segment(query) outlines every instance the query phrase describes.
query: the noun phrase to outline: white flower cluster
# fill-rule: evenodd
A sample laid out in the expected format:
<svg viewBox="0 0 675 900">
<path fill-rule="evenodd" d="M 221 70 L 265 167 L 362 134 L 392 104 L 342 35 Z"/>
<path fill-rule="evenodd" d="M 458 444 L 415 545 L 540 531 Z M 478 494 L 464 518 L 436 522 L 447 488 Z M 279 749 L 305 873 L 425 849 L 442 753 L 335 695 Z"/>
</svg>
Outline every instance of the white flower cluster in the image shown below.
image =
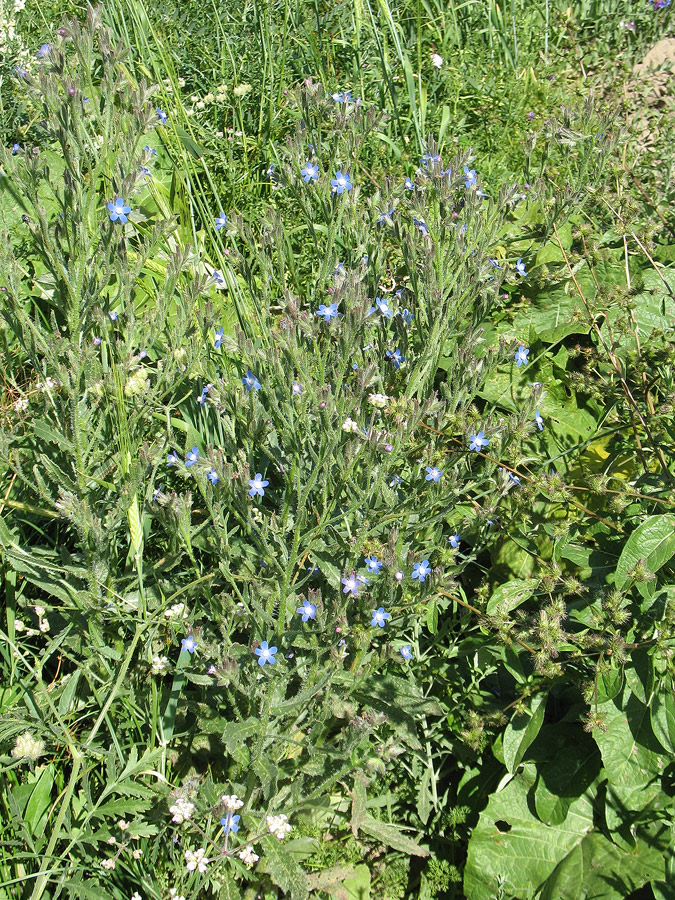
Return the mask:
<svg viewBox="0 0 675 900">
<path fill-rule="evenodd" d="M 169 659 L 165 656 L 161 656 L 157 655 L 153 657 L 152 664 L 152 674 L 158 675 L 159 674 L 163 674 L 167 669 L 169 665 Z"/>
<path fill-rule="evenodd" d="M 11 752 L 11 756 L 16 759 L 27 759 L 35 762 L 44 753 L 45 745 L 44 741 L 37 739 L 28 731 L 20 735 L 16 739 L 15 745 Z"/>
<path fill-rule="evenodd" d="M 249 846 L 244 847 L 242 851 L 237 855 L 247 867 L 250 868 L 259 860 L 259 856 L 254 852 L 253 847 L 249 845 Z"/>
<path fill-rule="evenodd" d="M 207 858 L 205 849 L 201 848 L 193 852 L 191 849 L 185 850 L 185 854 L 186 867 L 188 871 L 193 871 L 196 869 L 201 873 L 205 872 L 211 860 Z"/>
<path fill-rule="evenodd" d="M 172 605 L 169 609 L 165 610 L 164 614 L 167 619 L 182 617 L 182 618 L 186 618 L 188 614 L 183 603 L 179 603 Z"/>
<path fill-rule="evenodd" d="M 239 809 L 243 807 L 244 803 L 235 795 L 223 795 L 221 798 L 221 802 L 225 807 L 228 812 L 235 812 Z"/>
<path fill-rule="evenodd" d="M 189 820 L 194 810 L 194 804 L 184 799 L 179 798 L 174 805 L 169 808 L 169 811 L 172 815 L 172 821 L 177 824 L 181 824 L 185 821 Z"/>
<path fill-rule="evenodd" d="M 357 422 L 348 417 L 345 421 L 342 426 L 342 430 L 348 433 L 354 433 L 359 434 L 361 433 L 361 429 Z"/>
<path fill-rule="evenodd" d="M 169 900 L 185 900 L 185 897 L 182 895 L 178 895 L 178 892 L 176 888 L 171 888 L 169 891 Z"/>
<path fill-rule="evenodd" d="M 270 833 L 274 835 L 278 841 L 283 841 L 292 829 L 292 826 L 288 823 L 287 816 L 283 814 L 266 817 L 266 824 Z"/>
<path fill-rule="evenodd" d="M 370 393 L 368 399 L 371 405 L 377 408 L 385 408 L 390 398 L 386 395 L 381 393 Z"/>
</svg>

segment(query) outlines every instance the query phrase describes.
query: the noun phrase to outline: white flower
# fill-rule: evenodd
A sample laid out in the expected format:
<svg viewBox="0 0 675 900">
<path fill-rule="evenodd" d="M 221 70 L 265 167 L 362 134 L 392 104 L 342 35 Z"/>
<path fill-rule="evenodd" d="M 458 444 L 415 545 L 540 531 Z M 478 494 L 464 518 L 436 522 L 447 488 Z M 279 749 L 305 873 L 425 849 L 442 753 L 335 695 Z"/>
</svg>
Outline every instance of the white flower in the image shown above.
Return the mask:
<svg viewBox="0 0 675 900">
<path fill-rule="evenodd" d="M 108 845 L 115 845 L 117 844 L 117 840 L 114 836 L 110 836 L 107 840 Z"/>
<path fill-rule="evenodd" d="M 131 897 L 130 900 L 142 900 L 142 898 L 140 894 L 136 891 Z"/>
<path fill-rule="evenodd" d="M 117 824 L 118 824 L 118 828 L 123 831 L 124 831 L 128 830 L 129 826 L 129 822 L 128 822 L 124 820 L 120 820 Z"/>
<path fill-rule="evenodd" d="M 185 821 L 189 820 L 194 810 L 194 804 L 182 798 L 178 798 L 174 806 L 169 807 L 169 811 L 172 815 L 172 821 L 177 824 L 181 824 Z"/>
<path fill-rule="evenodd" d="M 368 398 L 370 403 L 375 407 L 380 408 L 384 408 L 387 404 L 390 398 L 387 395 L 379 393 L 371 393 Z"/>
<path fill-rule="evenodd" d="M 229 812 L 235 812 L 239 809 L 243 807 L 244 803 L 235 795 L 223 795 L 221 798 L 221 802 Z"/>
<path fill-rule="evenodd" d="M 16 619 L 14 625 L 15 630 L 16 632 L 20 632 L 25 631 L 26 627 L 22 620 Z"/>
<path fill-rule="evenodd" d="M 178 603 L 171 606 L 164 614 L 166 618 L 181 617 L 185 618 L 187 614 L 184 603 Z"/>
<path fill-rule="evenodd" d="M 193 871 L 196 869 L 201 873 L 205 872 L 209 863 L 212 861 L 205 856 L 206 851 L 202 848 L 195 851 L 186 850 L 184 856 L 185 854 L 186 867 L 188 871 Z"/>
<path fill-rule="evenodd" d="M 23 10 L 25 7 L 26 0 L 14 0 L 14 11 L 17 12 Z"/>
<path fill-rule="evenodd" d="M 40 622 L 39 627 L 40 632 L 44 633 L 49 632 L 50 628 L 50 627 L 49 623 L 47 619 L 45 619 Z"/>
<path fill-rule="evenodd" d="M 439 69 L 443 66 L 443 60 L 441 56 L 434 52 L 431 56 L 431 60 L 434 66 Z"/>
<path fill-rule="evenodd" d="M 27 759 L 35 761 L 44 753 L 45 745 L 44 741 L 34 738 L 30 732 L 26 731 L 21 735 L 17 736 L 14 748 L 12 749 L 11 754 L 15 759 Z"/>
<path fill-rule="evenodd" d="M 292 827 L 288 823 L 286 815 L 281 814 L 279 815 L 266 817 L 266 824 L 270 833 L 274 835 L 278 841 L 283 841 L 290 832 Z"/>
<path fill-rule="evenodd" d="M 360 433 L 360 429 L 357 423 L 349 417 L 345 421 L 342 426 L 342 430 L 346 432 Z"/>
<path fill-rule="evenodd" d="M 163 673 L 168 668 L 169 662 L 168 658 L 165 656 L 161 656 L 157 655 L 153 657 L 152 664 L 152 674 L 158 675 Z"/>
<path fill-rule="evenodd" d="M 17 413 L 25 411 L 28 406 L 28 401 L 26 397 L 21 397 L 14 402 L 14 408 Z"/>
<path fill-rule="evenodd" d="M 45 612 L 45 608 L 39 605 L 35 605 L 37 606 L 34 606 L 34 611 L 38 617 L 41 617 Z"/>
<path fill-rule="evenodd" d="M 103 860 L 101 864 L 103 868 L 113 871 L 115 868 L 116 864 L 114 859 L 107 859 Z"/>
<path fill-rule="evenodd" d="M 250 868 L 259 860 L 259 856 L 254 852 L 252 846 L 246 846 L 238 855 L 239 857 L 246 866 Z"/>
<path fill-rule="evenodd" d="M 169 891 L 169 900 L 185 900 L 185 897 L 182 895 L 178 895 L 177 888 L 171 888 Z"/>
<path fill-rule="evenodd" d="M 142 856 L 144 851 L 140 848 L 136 848 L 132 853 L 133 857 L 135 860 L 139 860 Z"/>
</svg>

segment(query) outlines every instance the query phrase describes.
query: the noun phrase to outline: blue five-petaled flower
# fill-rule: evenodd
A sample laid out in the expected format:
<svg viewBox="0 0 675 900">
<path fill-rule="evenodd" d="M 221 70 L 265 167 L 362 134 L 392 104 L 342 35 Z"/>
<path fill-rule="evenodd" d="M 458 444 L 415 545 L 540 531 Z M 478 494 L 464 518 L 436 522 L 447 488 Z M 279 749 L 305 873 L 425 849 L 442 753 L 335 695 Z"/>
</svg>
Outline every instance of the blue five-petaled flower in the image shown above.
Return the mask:
<svg viewBox="0 0 675 900">
<path fill-rule="evenodd" d="M 378 627 L 383 628 L 387 623 L 387 619 L 391 619 L 390 613 L 386 612 L 383 605 L 378 609 L 374 609 L 372 613 L 373 618 L 370 623 L 373 627 Z"/>
<path fill-rule="evenodd" d="M 186 454 L 186 459 L 185 463 L 186 467 L 192 466 L 198 461 L 199 457 L 199 451 L 197 447 L 193 446 L 192 450 Z"/>
<path fill-rule="evenodd" d="M 426 578 L 431 572 L 431 569 L 428 558 L 420 563 L 415 563 L 413 566 L 412 579 L 418 579 L 420 583 L 424 582 Z"/>
<path fill-rule="evenodd" d="M 264 488 L 269 485 L 269 480 L 263 480 L 262 473 L 257 473 L 253 479 L 249 480 L 249 488 L 250 486 L 249 494 L 252 498 L 258 495 L 262 497 L 265 493 Z"/>
<path fill-rule="evenodd" d="M 160 107 L 156 108 L 156 113 L 161 123 L 161 124 L 165 124 L 167 120 L 167 115 Z"/>
<path fill-rule="evenodd" d="M 197 643 L 192 635 L 188 635 L 188 637 L 181 640 L 181 647 L 182 651 L 186 651 L 193 654 L 197 646 Z"/>
<path fill-rule="evenodd" d="M 426 469 L 427 475 L 426 473 L 425 480 L 428 481 L 433 481 L 438 483 L 443 474 L 443 472 L 436 467 L 431 467 L 427 466 Z"/>
<path fill-rule="evenodd" d="M 465 186 L 468 190 L 471 187 L 475 186 L 477 182 L 476 171 L 465 166 L 464 171 L 466 178 L 465 182 Z"/>
<path fill-rule="evenodd" d="M 374 574 L 378 574 L 383 565 L 383 563 L 374 555 L 371 557 L 365 557 L 365 563 L 367 568 L 370 573 Z"/>
<path fill-rule="evenodd" d="M 413 657 L 410 646 L 409 644 L 404 646 L 400 650 L 401 654 L 406 661 L 411 661 Z"/>
<path fill-rule="evenodd" d="M 127 216 L 131 211 L 131 207 L 125 204 L 124 198 L 116 197 L 114 202 L 107 202 L 107 208 L 110 213 L 110 221 L 125 224 L 128 220 Z"/>
<path fill-rule="evenodd" d="M 313 164 L 309 161 L 307 161 L 304 168 L 301 170 L 301 174 L 305 183 L 312 181 L 317 181 L 319 177 L 319 168 L 318 164 Z"/>
<path fill-rule="evenodd" d="M 346 191 L 351 190 L 353 186 L 350 174 L 344 173 L 340 170 L 336 170 L 334 179 L 331 180 L 331 187 L 333 192 L 339 195 Z"/>
<path fill-rule="evenodd" d="M 297 613 L 301 614 L 303 622 L 307 622 L 310 619 L 314 620 L 316 615 L 316 605 L 311 603 L 307 600 L 305 600 L 304 604 L 296 609 Z"/>
<path fill-rule="evenodd" d="M 338 307 L 336 303 L 328 305 L 322 303 L 314 314 L 318 316 L 323 316 L 325 322 L 329 322 L 332 318 L 336 318 L 338 315 Z"/>
<path fill-rule="evenodd" d="M 343 590 L 344 594 L 350 593 L 353 595 L 358 595 L 359 579 L 353 571 L 347 578 L 342 578 L 340 582 L 344 585 Z"/>
<path fill-rule="evenodd" d="M 224 332 L 222 327 L 217 330 L 214 342 L 214 348 L 219 349 L 222 343 Z"/>
<path fill-rule="evenodd" d="M 489 441 L 481 430 L 478 433 L 471 436 L 470 441 L 469 449 L 477 452 L 481 450 L 483 446 L 489 446 Z"/>
<path fill-rule="evenodd" d="M 515 354 L 515 359 L 517 367 L 520 368 L 524 364 L 528 364 L 528 357 L 530 350 L 521 344 Z"/>
<path fill-rule="evenodd" d="M 461 539 L 461 535 L 455 533 L 447 540 L 454 549 L 458 548 Z"/>
<path fill-rule="evenodd" d="M 253 388 L 256 390 L 261 390 L 261 385 L 257 378 L 252 372 L 251 370 L 247 370 L 246 374 L 242 378 L 242 383 L 248 393 Z"/>
<path fill-rule="evenodd" d="M 543 430 L 544 425 L 544 421 L 541 415 L 539 410 L 537 410 L 535 414 L 535 422 L 537 426 L 540 431 Z"/>
<path fill-rule="evenodd" d="M 225 833 L 234 832 L 238 832 L 239 828 L 238 823 L 241 815 L 229 813 L 227 816 L 220 819 L 220 824 L 224 827 Z"/>
<path fill-rule="evenodd" d="M 269 647 L 267 641 L 263 641 L 258 649 L 257 647 L 254 652 L 258 657 L 258 662 L 260 666 L 264 666 L 268 662 L 273 665 L 276 663 L 276 658 L 275 654 L 279 651 L 276 646 Z"/>
<path fill-rule="evenodd" d="M 215 219 L 215 226 L 216 230 L 219 230 L 226 226 L 228 220 L 227 216 L 222 210 L 219 215 Z"/>
<path fill-rule="evenodd" d="M 523 263 L 522 258 L 519 258 L 515 266 L 516 270 L 522 277 L 526 277 L 527 273 L 525 268 L 525 264 Z"/>
<path fill-rule="evenodd" d="M 220 479 L 215 470 L 212 468 L 207 475 L 207 478 L 212 485 L 214 486 L 218 483 Z"/>
<path fill-rule="evenodd" d="M 394 351 L 386 350 L 386 356 L 392 363 L 397 371 L 400 367 L 401 363 L 405 362 L 405 358 L 401 352 L 399 348 Z"/>
</svg>

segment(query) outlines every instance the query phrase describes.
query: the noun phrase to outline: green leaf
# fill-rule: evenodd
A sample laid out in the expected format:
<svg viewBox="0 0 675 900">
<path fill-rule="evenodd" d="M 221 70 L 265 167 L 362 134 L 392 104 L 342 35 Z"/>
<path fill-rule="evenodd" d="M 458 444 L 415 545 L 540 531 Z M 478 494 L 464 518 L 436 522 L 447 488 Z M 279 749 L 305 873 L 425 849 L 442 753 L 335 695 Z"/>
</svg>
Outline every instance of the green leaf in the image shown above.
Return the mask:
<svg viewBox="0 0 675 900">
<path fill-rule="evenodd" d="M 499 612 L 507 613 L 513 610 L 531 596 L 538 584 L 538 579 L 515 579 L 498 586 L 491 595 L 486 607 L 487 614 L 494 615 Z"/>
<path fill-rule="evenodd" d="M 552 760 L 539 767 L 534 799 L 536 812 L 541 821 L 548 825 L 558 825 L 564 821 L 573 801 L 584 794 L 599 775 L 602 767 L 601 756 L 593 739 L 578 727 L 578 733 L 571 739 L 566 739 L 563 744 L 557 751 Z"/>
<path fill-rule="evenodd" d="M 309 895 L 306 876 L 303 870 L 282 845 L 273 836 L 269 835 L 263 839 L 265 853 L 261 854 L 262 858 L 261 864 L 270 876 L 275 884 L 279 886 L 285 894 L 290 895 L 291 900 L 305 900 Z"/>
<path fill-rule="evenodd" d="M 650 719 L 652 728 L 656 737 L 668 753 L 675 753 L 675 699 L 672 681 L 668 678 L 667 685 L 653 697 L 650 706 Z"/>
<path fill-rule="evenodd" d="M 259 720 L 253 718 L 249 718 L 243 722 L 231 722 L 226 725 L 222 735 L 222 739 L 226 749 L 233 758 L 242 765 L 248 765 L 249 759 L 249 752 L 244 742 L 258 733 L 260 726 Z"/>
<path fill-rule="evenodd" d="M 626 541 L 618 562 L 615 575 L 615 587 L 621 591 L 629 582 L 631 577 L 629 573 L 635 568 L 638 560 L 642 560 L 648 572 L 654 575 L 675 553 L 675 514 L 664 514 L 651 516 L 641 523 Z M 636 586 L 642 596 L 647 596 L 649 585 L 641 581 Z"/>
<path fill-rule="evenodd" d="M 429 856 L 429 851 L 401 832 L 399 828 L 391 824 L 385 823 L 368 815 L 360 823 L 360 829 L 370 836 L 390 847 L 409 855 L 424 857 Z"/>
<path fill-rule="evenodd" d="M 534 696 L 531 706 L 531 711 L 522 715 L 514 716 L 504 731 L 503 740 L 503 748 L 505 764 L 509 772 L 515 772 L 521 762 L 526 751 L 535 739 L 543 723 L 546 705 L 547 692 L 540 692 Z"/>
<path fill-rule="evenodd" d="M 24 820 L 29 828 L 32 835 L 37 836 L 43 832 L 49 810 L 52 803 L 52 792 L 55 771 L 54 766 L 50 764 L 41 773 L 31 793 L 23 815 Z"/>
<path fill-rule="evenodd" d="M 354 875 L 344 879 L 343 885 L 347 893 L 349 900 L 370 900 L 370 871 L 367 865 L 362 864 L 355 866 Z"/>
<path fill-rule="evenodd" d="M 532 813 L 528 795 L 534 784 L 536 773 L 535 766 L 527 764 L 523 773 L 512 778 L 504 788 L 492 795 L 471 836 L 464 876 L 464 890 L 466 897 L 472 900 L 494 900 L 500 890 L 504 897 L 530 900 L 562 861 L 593 827 L 593 809 L 591 799 L 585 794 L 571 803 L 565 822 L 547 827 Z"/>
</svg>

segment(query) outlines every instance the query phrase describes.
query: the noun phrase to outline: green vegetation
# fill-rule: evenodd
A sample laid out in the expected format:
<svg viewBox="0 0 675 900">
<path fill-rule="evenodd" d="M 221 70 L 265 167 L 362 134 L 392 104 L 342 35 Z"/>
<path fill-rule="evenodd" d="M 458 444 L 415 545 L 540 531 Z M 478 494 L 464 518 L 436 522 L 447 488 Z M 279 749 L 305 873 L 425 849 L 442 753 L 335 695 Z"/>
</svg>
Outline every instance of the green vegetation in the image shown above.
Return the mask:
<svg viewBox="0 0 675 900">
<path fill-rule="evenodd" d="M 675 670 L 674 347 L 673 87 L 663 74 L 634 66 L 672 26 L 671 9 L 661 2 L 377 2 L 207 4 L 122 0 L 95 8 L 0 1 L 0 335 L 3 351 L 0 444 L 0 568 L 5 604 L 0 630 L 0 896 L 18 900 L 197 900 L 489 900 L 668 900 L 675 884 Z"/>
</svg>

